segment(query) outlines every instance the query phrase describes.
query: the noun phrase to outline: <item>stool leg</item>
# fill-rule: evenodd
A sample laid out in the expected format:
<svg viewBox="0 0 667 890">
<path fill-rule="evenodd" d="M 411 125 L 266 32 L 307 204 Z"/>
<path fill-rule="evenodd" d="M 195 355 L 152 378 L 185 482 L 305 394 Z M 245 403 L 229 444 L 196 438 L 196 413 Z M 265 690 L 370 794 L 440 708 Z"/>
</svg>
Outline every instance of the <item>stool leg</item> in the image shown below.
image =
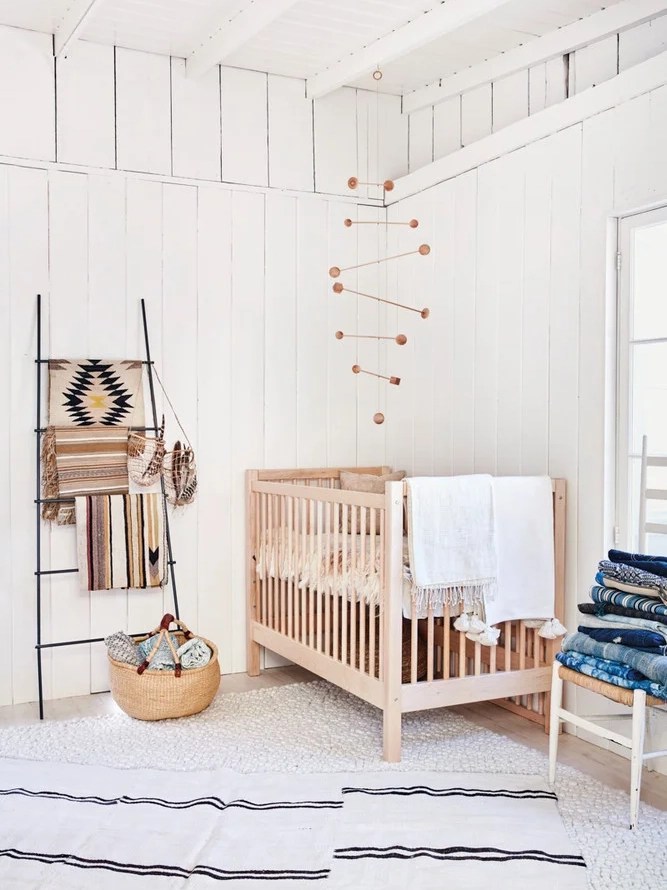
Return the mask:
<svg viewBox="0 0 667 890">
<path fill-rule="evenodd" d="M 562 704 L 562 696 L 563 682 L 559 674 L 560 663 L 555 661 L 553 665 L 550 710 L 549 753 L 549 783 L 553 785 L 555 780 L 560 723 L 558 712 Z"/>
<path fill-rule="evenodd" d="M 655 750 L 655 739 L 653 730 L 654 724 L 654 712 L 652 708 L 648 707 L 646 709 L 646 720 L 645 743 L 649 751 Z M 646 762 L 646 769 L 650 772 L 655 771 L 655 759 L 651 759 Z"/>
<path fill-rule="evenodd" d="M 633 697 L 632 728 L 631 775 L 631 809 L 630 828 L 634 829 L 638 820 L 643 757 L 646 711 L 646 693 L 642 690 L 635 690 Z"/>
</svg>

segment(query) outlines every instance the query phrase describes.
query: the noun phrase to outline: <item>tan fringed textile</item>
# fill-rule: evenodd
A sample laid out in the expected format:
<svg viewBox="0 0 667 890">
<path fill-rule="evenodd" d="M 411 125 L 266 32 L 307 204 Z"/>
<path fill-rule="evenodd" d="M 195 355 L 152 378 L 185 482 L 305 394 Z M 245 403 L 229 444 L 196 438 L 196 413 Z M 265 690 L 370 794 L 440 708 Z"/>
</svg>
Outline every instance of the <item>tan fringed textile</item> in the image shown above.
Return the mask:
<svg viewBox="0 0 667 890">
<path fill-rule="evenodd" d="M 43 498 L 72 497 L 72 503 L 52 503 L 43 505 L 42 513 L 43 519 L 54 520 L 60 525 L 73 524 L 75 520 L 73 497 L 96 494 L 123 494 L 129 491 L 127 462 L 128 432 L 126 427 L 91 428 L 59 427 L 47 427 L 42 446 L 43 476 Z"/>
<path fill-rule="evenodd" d="M 76 498 L 77 549 L 80 585 L 83 590 L 140 589 L 161 587 L 166 579 L 166 565 L 162 494 L 102 495 Z"/>
</svg>

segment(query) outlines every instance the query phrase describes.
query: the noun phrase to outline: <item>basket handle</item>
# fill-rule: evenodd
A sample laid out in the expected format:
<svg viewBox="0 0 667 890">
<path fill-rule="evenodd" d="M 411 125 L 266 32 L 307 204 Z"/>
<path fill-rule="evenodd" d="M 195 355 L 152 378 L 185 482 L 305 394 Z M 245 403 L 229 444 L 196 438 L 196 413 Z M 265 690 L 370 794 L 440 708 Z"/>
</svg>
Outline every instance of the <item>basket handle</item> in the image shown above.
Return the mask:
<svg viewBox="0 0 667 890">
<path fill-rule="evenodd" d="M 178 654 L 173 644 L 169 631 L 169 627 L 173 623 L 181 627 L 186 640 L 190 639 L 193 635 L 184 623 L 167 612 L 163 617 L 159 627 L 155 628 L 151 635 L 158 634 L 158 638 L 148 656 L 137 669 L 137 674 L 142 675 L 149 666 L 152 660 L 164 639 L 167 643 L 173 657 L 175 668 L 175 675 L 178 679 L 182 674 L 182 668 Z"/>
</svg>

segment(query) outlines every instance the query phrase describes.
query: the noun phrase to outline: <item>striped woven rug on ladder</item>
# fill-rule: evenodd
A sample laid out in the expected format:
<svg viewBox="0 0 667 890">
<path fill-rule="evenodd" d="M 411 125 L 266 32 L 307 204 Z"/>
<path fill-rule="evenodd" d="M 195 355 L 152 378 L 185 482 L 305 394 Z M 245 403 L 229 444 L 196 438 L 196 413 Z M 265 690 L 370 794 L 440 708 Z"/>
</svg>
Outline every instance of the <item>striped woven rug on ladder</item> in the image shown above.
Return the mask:
<svg viewBox="0 0 667 890">
<path fill-rule="evenodd" d="M 499 775 L 394 772 L 315 775 L 238 774 L 230 771 L 192 772 L 130 770 L 0 759 L 0 886 L 22 888 L 130 890 L 143 878 L 146 886 L 168 890 L 212 887 L 221 882 L 233 890 L 277 886 L 289 889 L 313 884 L 340 890 L 379 888 L 393 890 L 428 888 L 533 890 L 537 887 L 573 890 L 587 887 L 585 863 L 563 829 L 554 795 L 539 777 Z"/>
</svg>

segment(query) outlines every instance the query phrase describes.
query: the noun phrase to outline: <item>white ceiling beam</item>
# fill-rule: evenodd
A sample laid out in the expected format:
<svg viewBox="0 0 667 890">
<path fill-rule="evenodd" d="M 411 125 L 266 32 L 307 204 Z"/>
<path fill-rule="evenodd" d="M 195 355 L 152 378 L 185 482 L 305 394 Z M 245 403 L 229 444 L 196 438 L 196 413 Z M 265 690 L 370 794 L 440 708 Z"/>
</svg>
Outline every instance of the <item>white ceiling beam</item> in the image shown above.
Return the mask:
<svg viewBox="0 0 667 890">
<path fill-rule="evenodd" d="M 410 113 L 424 107 L 430 106 L 467 91 L 554 58 L 577 50 L 587 45 L 646 22 L 667 12 L 667 0 L 623 0 L 617 4 L 532 40 L 527 43 L 442 79 L 438 82 L 404 95 L 403 100 L 403 113 Z"/>
<path fill-rule="evenodd" d="M 96 8 L 101 5 L 102 0 L 72 0 L 55 31 L 54 36 L 54 54 L 57 59 L 65 54 L 69 46 L 75 41 Z"/>
<path fill-rule="evenodd" d="M 385 196 L 385 205 L 391 205 L 458 176 L 560 131 L 576 125 L 587 119 L 667 84 L 667 51 L 624 71 L 613 78 L 547 108 L 530 117 L 525 118 L 394 181 L 394 189 Z"/>
<path fill-rule="evenodd" d="M 216 29 L 203 36 L 186 60 L 186 74 L 190 77 L 200 77 L 216 65 L 220 64 L 229 56 L 298 2 L 298 0 L 250 0 L 249 5 L 232 18 L 224 22 Z"/>
<path fill-rule="evenodd" d="M 381 66 L 405 55 L 507 4 L 513 0 L 448 0 L 443 4 L 400 27 L 307 79 L 307 97 L 317 98 L 351 82 Z"/>
</svg>

